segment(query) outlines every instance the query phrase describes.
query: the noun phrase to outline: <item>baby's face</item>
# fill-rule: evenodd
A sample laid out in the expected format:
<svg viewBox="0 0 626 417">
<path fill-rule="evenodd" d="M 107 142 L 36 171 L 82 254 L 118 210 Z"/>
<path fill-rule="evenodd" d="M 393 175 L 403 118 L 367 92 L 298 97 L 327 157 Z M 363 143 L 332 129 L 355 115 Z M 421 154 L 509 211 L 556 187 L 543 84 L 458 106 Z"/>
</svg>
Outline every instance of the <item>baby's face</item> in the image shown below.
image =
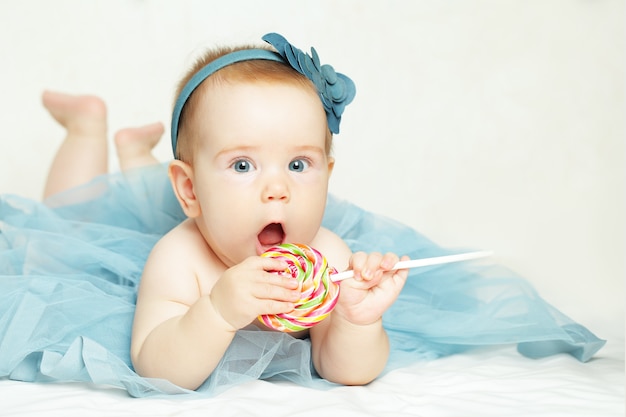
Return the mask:
<svg viewBox="0 0 626 417">
<path fill-rule="evenodd" d="M 210 86 L 195 113 L 193 119 L 198 147 L 193 159 L 194 175 L 194 189 L 201 206 L 201 215 L 196 221 L 211 248 L 228 267 L 254 255 L 258 255 L 273 245 L 287 242 L 310 244 L 320 227 L 325 207 L 328 183 L 334 161 L 325 152 L 326 117 L 322 104 L 316 93 L 300 86 L 272 83 L 233 83 Z"/>
</svg>

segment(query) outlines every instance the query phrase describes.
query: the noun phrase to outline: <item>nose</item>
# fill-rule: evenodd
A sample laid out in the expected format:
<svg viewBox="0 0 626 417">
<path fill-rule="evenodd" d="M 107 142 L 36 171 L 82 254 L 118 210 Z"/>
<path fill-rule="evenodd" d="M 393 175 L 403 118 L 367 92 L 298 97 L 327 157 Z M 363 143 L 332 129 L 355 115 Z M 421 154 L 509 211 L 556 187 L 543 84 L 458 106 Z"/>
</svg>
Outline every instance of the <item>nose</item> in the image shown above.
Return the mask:
<svg viewBox="0 0 626 417">
<path fill-rule="evenodd" d="M 289 188 L 286 179 L 279 175 L 274 175 L 267 179 L 263 189 L 262 196 L 263 202 L 289 202 L 290 198 Z"/>
</svg>

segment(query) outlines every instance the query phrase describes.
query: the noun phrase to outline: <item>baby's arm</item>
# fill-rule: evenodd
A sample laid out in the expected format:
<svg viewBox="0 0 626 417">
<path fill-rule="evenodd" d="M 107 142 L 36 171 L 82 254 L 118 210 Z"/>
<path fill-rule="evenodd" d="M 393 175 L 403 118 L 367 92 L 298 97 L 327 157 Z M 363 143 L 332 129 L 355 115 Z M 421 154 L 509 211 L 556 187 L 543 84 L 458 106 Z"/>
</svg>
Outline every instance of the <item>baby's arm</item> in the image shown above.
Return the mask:
<svg viewBox="0 0 626 417">
<path fill-rule="evenodd" d="M 328 319 L 323 321 L 311 329 L 314 366 L 320 375 L 331 381 L 347 385 L 361 385 L 370 382 L 378 376 L 385 366 L 389 355 L 389 343 L 387 335 L 382 325 L 382 315 L 396 299 L 402 288 L 408 274 L 408 270 L 388 271 L 398 262 L 398 256 L 394 254 L 374 254 L 356 253 L 352 256 L 338 245 L 335 249 L 341 252 L 344 258 L 350 258 L 346 262 L 355 273 L 355 278 L 342 281 L 339 300 L 335 309 Z"/>
<path fill-rule="evenodd" d="M 131 345 L 131 358 L 136 371 L 144 377 L 164 378 L 180 386 L 195 389 L 208 377 L 219 361 L 236 332 L 216 313 L 209 298 L 207 284 L 199 277 L 194 267 L 195 261 L 193 242 L 187 243 L 189 237 L 186 231 L 176 229 L 167 235 L 155 246 L 146 263 L 138 294 Z"/>
<path fill-rule="evenodd" d="M 163 238 L 154 248 L 146 264 L 138 295 L 131 345 L 131 358 L 136 371 L 144 377 L 163 378 L 188 389 L 197 389 L 213 371 L 221 359 L 238 329 L 250 323 L 261 308 L 265 313 L 284 312 L 294 308 L 292 302 L 281 302 L 278 295 L 270 300 L 259 297 L 260 301 L 250 301 L 243 298 L 250 295 L 250 276 L 276 280 L 274 285 L 259 285 L 263 288 L 279 287 L 275 291 L 280 293 L 283 284 L 291 287 L 293 280 L 274 274 L 265 272 L 264 268 L 284 267 L 281 262 L 274 259 L 253 257 L 230 269 L 226 269 L 218 262 L 210 262 L 214 258 L 200 234 L 187 222 L 175 229 Z M 274 305 L 276 310 L 267 310 L 264 303 Z M 228 292 L 234 288 L 242 288 L 240 292 Z M 287 294 L 292 290 L 284 289 Z"/>
</svg>

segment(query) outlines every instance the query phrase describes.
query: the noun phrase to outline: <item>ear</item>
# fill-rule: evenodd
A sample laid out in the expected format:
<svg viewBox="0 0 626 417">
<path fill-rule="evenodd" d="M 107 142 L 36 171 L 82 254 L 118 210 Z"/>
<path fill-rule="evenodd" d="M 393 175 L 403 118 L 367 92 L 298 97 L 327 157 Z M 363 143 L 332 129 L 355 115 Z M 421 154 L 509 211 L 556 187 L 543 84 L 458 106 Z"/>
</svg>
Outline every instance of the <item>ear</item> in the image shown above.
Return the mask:
<svg viewBox="0 0 626 417">
<path fill-rule="evenodd" d="M 332 174 L 335 163 L 335 158 L 331 156 L 329 156 L 328 159 L 328 164 L 329 178 Z"/>
<path fill-rule="evenodd" d="M 178 200 L 180 205 L 187 217 L 192 218 L 198 217 L 201 213 L 200 205 L 194 190 L 194 174 L 193 169 L 188 163 L 178 160 L 174 160 L 169 164 L 168 173 L 175 194 Z"/>
</svg>

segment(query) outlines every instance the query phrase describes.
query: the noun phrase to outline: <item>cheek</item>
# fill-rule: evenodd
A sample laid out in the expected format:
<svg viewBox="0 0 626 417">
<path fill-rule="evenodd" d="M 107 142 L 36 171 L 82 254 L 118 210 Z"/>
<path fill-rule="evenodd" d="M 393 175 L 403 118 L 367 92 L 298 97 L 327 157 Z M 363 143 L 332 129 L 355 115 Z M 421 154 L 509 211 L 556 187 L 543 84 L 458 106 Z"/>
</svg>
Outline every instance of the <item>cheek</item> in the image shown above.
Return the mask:
<svg viewBox="0 0 626 417">
<path fill-rule="evenodd" d="M 207 177 L 203 183 L 201 188 L 197 190 L 198 195 L 203 215 L 206 223 L 216 225 L 240 214 L 237 210 L 237 201 L 238 199 L 233 187 L 226 186 L 224 181 L 217 180 Z"/>
<path fill-rule="evenodd" d="M 323 183 L 317 183 L 313 184 L 309 184 L 308 186 L 302 187 L 298 190 L 298 205 L 300 210 L 307 214 L 307 216 L 317 218 L 322 216 L 325 209 L 325 206 L 327 194 L 327 186 Z"/>
<path fill-rule="evenodd" d="M 233 193 L 226 190 L 213 190 L 203 204 L 203 211 L 207 222 L 217 226 L 221 224 L 230 226 L 231 223 L 241 223 L 241 219 L 248 217 L 246 216 L 250 211 L 250 205 L 242 201 L 241 197 L 233 196 Z"/>
</svg>

